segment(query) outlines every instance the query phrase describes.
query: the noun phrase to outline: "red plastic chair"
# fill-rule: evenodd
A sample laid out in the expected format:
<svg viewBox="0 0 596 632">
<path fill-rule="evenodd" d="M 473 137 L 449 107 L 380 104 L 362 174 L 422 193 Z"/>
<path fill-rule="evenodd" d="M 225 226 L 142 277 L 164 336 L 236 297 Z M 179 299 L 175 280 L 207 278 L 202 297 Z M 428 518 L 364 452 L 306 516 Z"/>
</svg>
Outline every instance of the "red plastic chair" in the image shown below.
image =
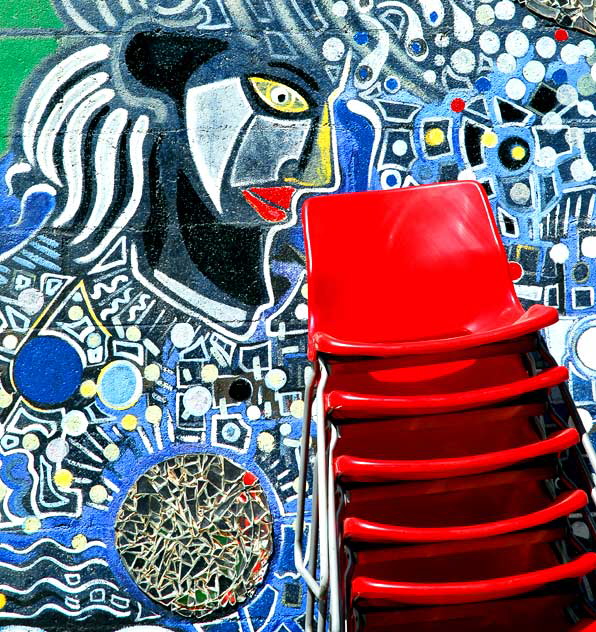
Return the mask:
<svg viewBox="0 0 596 632">
<path fill-rule="evenodd" d="M 534 467 L 462 478 L 382 486 L 360 486 L 347 492 L 340 513 L 341 534 L 348 547 L 370 544 L 410 543 L 476 539 L 528 529 L 553 522 L 585 507 L 589 496 L 582 490 L 566 491 L 554 499 L 547 484 L 556 474 L 557 467 Z"/>
<path fill-rule="evenodd" d="M 455 452 L 411 458 L 364 458 L 350 449 L 336 457 L 337 427 L 344 423 L 384 417 L 437 419 L 439 415 L 545 401 L 547 392 L 567 379 L 567 370 L 547 362 L 537 375 L 523 355 L 539 346 L 536 331 L 557 321 L 557 310 L 538 305 L 525 312 L 517 300 L 511 279 L 518 276 L 519 265 L 509 265 L 483 188 L 475 182 L 459 182 L 390 191 L 320 197 L 309 200 L 303 208 L 309 292 L 309 356 L 316 368 L 306 387 L 295 547 L 296 566 L 306 579 L 310 594 L 321 599 L 319 630 L 330 572 L 331 576 L 332 631 L 340 629 L 335 516 L 336 477 L 354 481 L 458 477 L 500 468 L 566 450 L 580 439 L 574 428 L 560 428 L 545 439 L 539 434 L 533 442 L 527 433 L 527 420 L 520 419 L 519 429 L 509 429 L 498 447 L 483 451 L 481 438 L 470 438 L 462 455 Z M 312 498 L 318 496 L 311 527 L 314 532 L 320 519 L 320 574 L 317 580 L 312 561 L 316 554 L 316 538 L 311 538 L 311 566 L 307 568 L 301 551 L 311 406 L 317 388 L 317 434 L 319 443 Z M 561 512 L 561 507 L 542 507 L 540 517 L 523 515 L 524 525 Z M 491 529 L 508 531 L 521 516 L 509 516 Z M 578 503 L 579 493 L 563 497 L 564 503 Z M 417 447 L 421 454 L 424 431 L 420 423 Z"/>
<path fill-rule="evenodd" d="M 309 357 L 313 362 L 319 353 L 341 356 L 389 356 L 454 351 L 516 338 L 555 323 L 559 316 L 553 307 L 535 306 L 525 312 L 517 299 L 511 280 L 510 268 L 485 191 L 478 182 L 455 182 L 384 191 L 313 197 L 306 202 L 303 209 L 309 294 Z"/>
<path fill-rule="evenodd" d="M 354 455 L 341 454 L 333 457 L 333 473 L 339 482 L 365 483 L 382 483 L 400 480 L 422 480 L 470 475 L 504 468 L 528 460 L 551 454 L 557 454 L 579 443 L 579 433 L 572 428 L 557 432 L 545 439 L 511 449 L 462 457 L 418 460 L 401 460 L 362 458 Z"/>
<path fill-rule="evenodd" d="M 433 386 L 420 382 L 411 384 L 409 389 L 403 384 L 389 384 L 384 390 L 394 394 L 371 393 L 363 390 L 363 383 L 381 392 L 384 384 L 373 384 L 364 373 L 357 379 L 348 380 L 346 375 L 335 381 L 333 373 L 325 390 L 325 409 L 334 419 L 347 418 L 374 418 L 399 415 L 406 416 L 449 412 L 490 406 L 523 396 L 532 392 L 551 388 L 568 379 L 568 370 L 562 366 L 547 370 L 537 375 L 509 382 L 492 384 L 467 390 L 449 390 L 445 387 L 438 392 L 431 390 Z M 498 378 L 503 382 L 508 374 L 484 372 L 475 365 L 470 373 L 479 378 Z M 421 394 L 396 394 L 403 390 L 413 392 L 417 391 Z M 346 386 L 351 390 L 344 390 Z"/>
<path fill-rule="evenodd" d="M 346 454 L 350 453 L 369 458 L 379 457 L 379 451 L 383 450 L 383 456 L 395 459 L 426 459 L 467 456 L 512 448 L 528 444 L 540 438 L 542 434 L 538 418 L 548 413 L 544 402 L 537 402 L 446 414 L 411 417 L 398 417 L 361 422 L 357 420 L 341 420 L 336 452 Z M 491 428 L 499 432 L 487 432 L 487 428 Z M 384 439 L 379 446 L 379 437 Z"/>
<path fill-rule="evenodd" d="M 357 632 L 426 632 L 517 632 L 521 630 L 529 632 L 575 632 L 581 628 L 574 626 L 565 611 L 576 607 L 577 595 L 570 591 L 557 594 L 548 594 L 463 605 L 424 607 L 409 610 L 356 613 L 351 628 Z"/>
<path fill-rule="evenodd" d="M 348 590 L 351 606 L 361 609 L 393 609 L 409 605 L 442 605 L 470 603 L 504 598 L 531 592 L 553 583 L 575 578 L 580 578 L 596 569 L 596 553 L 585 553 L 574 559 L 561 563 L 554 544 L 565 535 L 559 528 L 518 533 L 478 540 L 365 550 L 358 552 L 350 575 Z"/>
</svg>

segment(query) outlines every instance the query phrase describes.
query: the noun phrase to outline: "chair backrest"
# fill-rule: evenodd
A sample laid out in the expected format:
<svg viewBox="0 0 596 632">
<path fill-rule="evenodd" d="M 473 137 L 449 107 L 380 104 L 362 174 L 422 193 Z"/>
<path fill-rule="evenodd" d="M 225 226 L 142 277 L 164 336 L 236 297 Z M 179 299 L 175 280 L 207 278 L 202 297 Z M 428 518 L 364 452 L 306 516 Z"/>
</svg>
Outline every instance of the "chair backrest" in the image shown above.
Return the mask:
<svg viewBox="0 0 596 632">
<path fill-rule="evenodd" d="M 460 181 L 384 191 L 328 195 L 308 199 L 303 209 L 309 296 L 309 355 L 316 353 L 315 333 L 321 333 L 344 341 L 370 343 L 399 342 L 450 337 L 512 322 L 523 313 L 514 291 L 507 259 L 485 191 L 478 182 Z"/>
</svg>

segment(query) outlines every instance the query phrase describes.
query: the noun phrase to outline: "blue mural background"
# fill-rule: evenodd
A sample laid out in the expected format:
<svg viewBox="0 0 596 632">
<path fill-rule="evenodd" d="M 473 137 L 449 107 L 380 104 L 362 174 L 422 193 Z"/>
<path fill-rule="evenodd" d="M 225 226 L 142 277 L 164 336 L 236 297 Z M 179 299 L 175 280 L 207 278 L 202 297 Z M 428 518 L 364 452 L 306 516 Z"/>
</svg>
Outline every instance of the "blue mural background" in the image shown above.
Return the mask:
<svg viewBox="0 0 596 632">
<path fill-rule="evenodd" d="M 274 6 L 266 2 L 114 3 L 55 3 L 72 34 L 55 56 L 45 61 L 23 89 L 15 120 L 12 148 L 0 164 L 0 350 L 2 435 L 0 441 L 0 621 L 4 630 L 117 630 L 292 631 L 304 629 L 305 590 L 293 566 L 292 544 L 306 352 L 307 292 L 299 208 L 306 195 L 391 188 L 456 179 L 476 179 L 485 185 L 510 258 L 523 266 L 516 288 L 523 302 L 558 306 L 562 320 L 546 334 L 551 351 L 571 370 L 571 391 L 588 429 L 596 412 L 595 228 L 596 45 L 585 23 L 555 24 L 509 0 L 483 2 L 420 0 L 411 6 L 394 0 L 338 2 L 289 2 Z M 245 488 L 220 489 L 234 499 L 247 491 L 266 496 L 270 534 L 246 548 L 259 555 L 259 570 L 237 580 L 235 592 L 213 585 L 211 613 L 205 606 L 200 618 L 182 616 L 171 603 L 141 589 L 137 568 L 127 564 L 117 544 L 121 508 L 144 473 L 172 457 L 191 454 L 224 457 L 246 471 Z M 224 32 L 223 61 L 201 61 L 185 88 L 183 104 L 176 107 L 161 66 L 146 68 L 121 51 L 153 50 L 152 32 L 161 29 L 171 35 L 161 53 L 196 46 L 186 35 Z M 203 205 L 226 229 L 214 229 L 210 220 L 183 220 L 182 193 L 161 199 L 150 185 L 179 177 L 182 172 L 190 183 L 193 209 Z M 228 241 L 238 248 L 235 258 L 221 260 L 244 274 L 235 285 L 221 280 L 189 242 L 185 221 L 214 258 Z M 256 33 L 270 64 L 266 72 L 235 36 Z M 79 51 L 87 51 L 66 83 L 49 76 Z M 216 105 L 198 124 L 179 114 L 192 108 L 191 92 L 199 106 Z M 303 149 L 295 155 L 280 141 L 279 129 Z M 110 178 L 119 186 L 107 202 L 99 194 Z M 239 512 L 226 518 L 225 534 L 247 516 Z M 157 248 L 152 221 L 170 237 Z M 95 119 L 80 108 L 98 96 Z M 299 75 L 306 73 L 319 89 L 311 93 Z M 258 299 L 236 286 L 245 284 L 261 291 Z M 204 558 L 216 561 L 219 550 L 214 542 Z M 205 514 L 215 516 L 219 497 L 215 495 Z M 133 182 L 139 180 L 145 193 L 135 198 Z M 282 67 L 301 58 L 300 72 Z M 273 82 L 262 92 L 252 78 Z M 80 119 L 79 145 L 70 143 Z M 237 125 L 233 139 L 220 133 Z M 304 54 L 305 37 L 316 43 Z M 77 209 L 71 199 L 81 185 Z M 98 85 L 80 88 L 91 76 Z"/>
</svg>

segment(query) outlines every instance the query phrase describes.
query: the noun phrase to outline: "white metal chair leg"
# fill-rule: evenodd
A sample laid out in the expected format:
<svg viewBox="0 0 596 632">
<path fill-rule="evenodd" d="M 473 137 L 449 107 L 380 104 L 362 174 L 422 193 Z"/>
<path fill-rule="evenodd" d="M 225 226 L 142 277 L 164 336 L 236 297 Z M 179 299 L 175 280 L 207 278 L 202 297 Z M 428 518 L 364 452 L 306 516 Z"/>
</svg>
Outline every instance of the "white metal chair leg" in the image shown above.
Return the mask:
<svg viewBox="0 0 596 632">
<path fill-rule="evenodd" d="M 317 557 L 320 533 L 319 526 L 319 511 L 317 499 L 318 499 L 318 475 L 316 467 L 313 473 L 313 486 L 312 490 L 313 504 L 310 534 L 311 532 L 309 551 L 309 570 L 312 576 L 316 578 Z M 326 592 L 322 593 L 317 601 L 317 632 L 325 632 L 326 628 L 327 610 L 327 603 Z M 314 615 L 315 597 L 312 591 L 308 590 L 306 607 L 305 628 L 305 632 L 314 632 Z"/>
<path fill-rule="evenodd" d="M 318 613 L 317 628 L 317 632 L 326 632 L 327 610 L 327 595 L 326 593 L 321 596 L 318 602 Z"/>
<path fill-rule="evenodd" d="M 330 430 L 328 466 L 328 488 L 327 492 L 328 504 L 328 529 L 329 551 L 329 582 L 330 588 L 329 592 L 330 610 L 330 632 L 340 632 L 342 628 L 342 615 L 340 591 L 339 574 L 338 534 L 336 522 L 335 483 L 333 468 L 333 458 L 334 450 L 338 437 L 337 429 L 331 423 Z"/>
<path fill-rule="evenodd" d="M 325 424 L 324 405 L 322 393 L 326 383 L 328 374 L 325 366 L 321 361 L 317 367 L 315 373 L 309 378 L 305 387 L 305 406 L 300 453 L 297 513 L 295 526 L 294 557 L 296 567 L 305 580 L 308 588 L 314 597 L 321 601 L 327 591 L 329 570 L 328 563 L 328 525 L 327 521 L 326 474 Z M 319 535 L 319 547 L 320 569 L 318 583 L 315 578 L 316 558 L 316 546 L 314 558 L 307 567 L 304 557 L 302 544 L 304 528 L 304 518 L 310 437 L 310 426 L 314 386 L 317 386 L 317 394 L 315 398 L 317 409 L 317 437 L 316 466 L 318 485 L 312 501 L 318 503 Z M 319 622 L 321 619 L 321 602 L 319 608 Z"/>
<path fill-rule="evenodd" d="M 316 467 L 313 474 L 312 496 L 313 500 L 311 518 L 311 523 L 309 533 L 310 538 L 308 560 L 308 570 L 312 577 L 316 577 L 317 558 L 319 537 L 318 504 L 318 477 Z M 305 632 L 314 632 L 314 613 L 315 597 L 312 591 L 308 588 L 307 593 L 305 623 Z"/>
</svg>

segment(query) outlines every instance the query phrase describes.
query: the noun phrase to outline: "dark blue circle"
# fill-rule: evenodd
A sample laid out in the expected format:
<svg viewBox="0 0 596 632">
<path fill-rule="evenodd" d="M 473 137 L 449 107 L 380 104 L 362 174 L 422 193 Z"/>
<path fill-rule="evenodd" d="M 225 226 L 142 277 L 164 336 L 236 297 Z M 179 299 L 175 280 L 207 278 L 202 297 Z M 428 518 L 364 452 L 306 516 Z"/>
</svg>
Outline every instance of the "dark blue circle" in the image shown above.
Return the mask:
<svg viewBox="0 0 596 632">
<path fill-rule="evenodd" d="M 13 377 L 15 385 L 21 394 L 27 399 L 42 406 L 50 406 L 60 404 L 64 402 L 75 393 L 82 381 L 83 369 L 82 361 L 73 346 L 63 339 L 52 336 L 38 336 L 25 344 L 16 356 L 13 367 Z"/>
<path fill-rule="evenodd" d="M 439 17 L 437 12 L 436 11 L 432 11 L 429 16 L 431 22 L 435 22 L 438 18 Z"/>
<path fill-rule="evenodd" d="M 553 73 L 552 77 L 556 84 L 562 84 L 566 82 L 568 77 L 567 72 L 563 69 L 558 69 Z"/>
<path fill-rule="evenodd" d="M 388 186 L 392 187 L 396 185 L 397 183 L 397 179 L 395 175 L 391 174 L 386 178 L 386 182 Z"/>
<path fill-rule="evenodd" d="M 491 83 L 490 80 L 485 77 L 480 77 L 475 83 L 475 85 L 476 89 L 480 92 L 484 92 L 488 91 L 491 87 Z"/>
<path fill-rule="evenodd" d="M 398 80 L 393 77 L 388 79 L 385 83 L 385 86 L 388 91 L 395 91 L 398 89 L 399 85 Z"/>
<path fill-rule="evenodd" d="M 355 40 L 357 44 L 363 45 L 367 43 L 369 38 L 367 33 L 365 32 L 359 32 L 355 34 L 354 39 Z"/>
</svg>

